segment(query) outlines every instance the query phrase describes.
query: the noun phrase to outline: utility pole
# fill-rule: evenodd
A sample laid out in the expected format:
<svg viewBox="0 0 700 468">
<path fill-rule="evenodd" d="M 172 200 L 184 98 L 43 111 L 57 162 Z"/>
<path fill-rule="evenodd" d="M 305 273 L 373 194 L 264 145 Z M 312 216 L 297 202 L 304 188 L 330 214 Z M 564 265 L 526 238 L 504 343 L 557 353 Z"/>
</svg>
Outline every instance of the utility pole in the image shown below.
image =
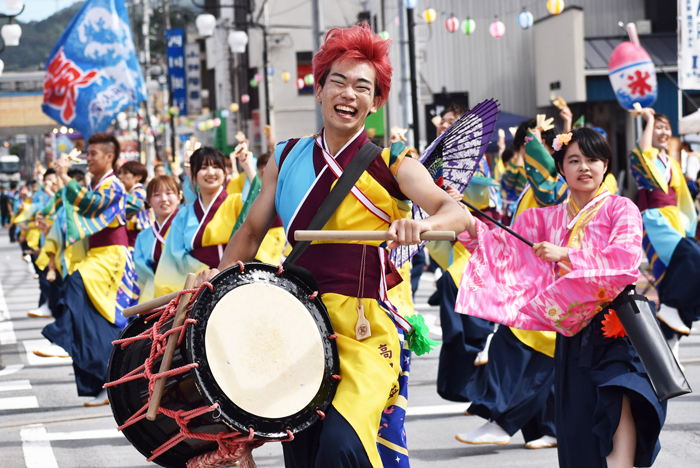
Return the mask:
<svg viewBox="0 0 700 468">
<path fill-rule="evenodd" d="M 406 13 L 405 0 L 398 0 L 398 11 L 400 16 L 399 39 L 400 66 L 401 88 L 400 95 L 402 122 L 401 125 L 404 128 L 410 128 L 409 121 L 409 81 L 407 47 L 406 28 Z M 415 133 L 411 132 L 412 136 Z"/>
<path fill-rule="evenodd" d="M 390 111 L 389 102 L 387 99 L 384 109 L 384 147 L 389 147 L 390 131 Z M 380 33 L 386 30 L 385 17 L 385 0 L 381 0 L 380 4 L 381 14 L 381 29 Z"/>
<path fill-rule="evenodd" d="M 409 55 L 410 75 L 411 99 L 413 120 L 412 125 L 414 143 L 414 147 L 420 152 L 420 136 L 418 110 L 417 83 L 416 61 L 415 50 L 415 36 L 414 32 L 415 26 L 414 13 L 414 9 L 411 8 L 407 8 L 407 18 L 408 40 Z"/>
<path fill-rule="evenodd" d="M 150 49 L 150 19 L 151 15 L 150 4 L 150 0 L 143 0 L 143 26 L 142 30 L 144 49 L 144 68 L 146 82 L 150 79 L 151 56 Z M 151 143 L 148 139 L 154 135 L 149 135 L 147 131 L 144 137 L 146 158 L 146 166 L 149 173 L 152 173 L 153 169 L 153 161 L 151 147 Z M 147 128 L 150 129 L 150 96 L 146 99 L 145 112 L 145 117 Z"/>
<path fill-rule="evenodd" d="M 173 162 L 176 162 L 176 146 L 175 123 L 174 116 L 171 115 L 169 125 L 171 156 Z M 165 114 L 168 115 L 169 111 L 173 104 L 172 99 L 172 94 L 170 84 L 170 77 L 168 73 L 167 82 L 167 101 L 164 95 L 163 101 Z M 163 11 L 165 23 L 164 37 L 167 38 L 167 32 L 171 27 L 169 8 L 169 0 L 163 0 Z M 165 41 L 167 50 L 167 39 Z M 163 145 L 165 148 L 166 144 L 164 141 Z M 167 74 L 167 67 L 165 70 Z"/>
<path fill-rule="evenodd" d="M 320 47 L 320 36 L 322 27 L 321 24 L 319 0 L 311 0 L 312 16 L 312 32 L 313 36 L 312 38 L 313 54 L 317 53 Z M 323 116 L 321 110 L 320 104 L 314 103 L 315 108 L 316 126 L 317 131 L 323 127 Z"/>
</svg>

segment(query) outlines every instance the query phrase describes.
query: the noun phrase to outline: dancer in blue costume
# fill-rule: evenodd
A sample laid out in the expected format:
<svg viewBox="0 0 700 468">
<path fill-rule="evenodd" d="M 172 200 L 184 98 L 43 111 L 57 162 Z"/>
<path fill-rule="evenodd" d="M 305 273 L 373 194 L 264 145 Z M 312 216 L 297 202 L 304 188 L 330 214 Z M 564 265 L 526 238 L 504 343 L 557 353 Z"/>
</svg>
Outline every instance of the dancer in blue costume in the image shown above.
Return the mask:
<svg viewBox="0 0 700 468">
<path fill-rule="evenodd" d="M 690 333 L 694 321 L 700 320 L 700 250 L 695 239 L 698 218 L 689 189 L 679 163 L 668 155 L 668 144 L 672 135 L 670 122 L 666 116 L 655 114 L 654 109 L 646 108 L 641 113 L 647 123 L 638 147 L 631 155 L 631 170 L 639 188 L 637 199 L 644 223 L 644 247 L 655 278 L 655 285 L 658 290 L 660 305 L 658 314 L 665 336 L 678 359 L 679 340 Z"/>
<path fill-rule="evenodd" d="M 146 193 L 146 198 L 154 213 L 155 219 L 152 225 L 138 234 L 134 248 L 134 259 L 138 280 L 140 292 L 139 302 L 144 302 L 155 298 L 155 275 L 172 222 L 178 210 L 180 198 L 178 185 L 172 177 L 165 176 L 157 176 L 149 182 Z"/>
</svg>

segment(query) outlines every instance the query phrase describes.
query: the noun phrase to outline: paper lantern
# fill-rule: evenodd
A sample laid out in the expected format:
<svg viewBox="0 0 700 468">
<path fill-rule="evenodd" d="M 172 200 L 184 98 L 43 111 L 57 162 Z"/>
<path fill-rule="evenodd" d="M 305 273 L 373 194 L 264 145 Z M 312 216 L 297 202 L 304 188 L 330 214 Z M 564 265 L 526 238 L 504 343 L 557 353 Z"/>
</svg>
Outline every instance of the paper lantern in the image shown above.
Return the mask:
<svg viewBox="0 0 700 468">
<path fill-rule="evenodd" d="M 433 23 L 437 18 L 437 13 L 435 9 L 431 8 L 429 8 L 423 12 L 423 19 L 429 24 Z"/>
<path fill-rule="evenodd" d="M 523 11 L 518 15 L 517 20 L 519 26 L 523 29 L 528 29 L 533 25 L 534 19 L 532 13 L 528 11 Z"/>
<path fill-rule="evenodd" d="M 497 39 L 501 38 L 505 33 L 505 27 L 504 23 L 498 20 L 497 20 L 490 24 L 489 31 L 490 35 L 494 38 Z"/>
<path fill-rule="evenodd" d="M 255 80 L 255 78 L 252 78 L 249 83 L 251 87 L 256 88 L 258 85 L 258 81 Z"/>
<path fill-rule="evenodd" d="M 419 0 L 406 0 L 406 8 L 409 9 L 414 9 L 417 7 L 418 1 Z"/>
<path fill-rule="evenodd" d="M 254 76 L 254 80 L 258 83 L 260 83 L 262 80 L 262 75 L 260 73 L 256 73 Z"/>
<path fill-rule="evenodd" d="M 172 116 L 179 116 L 180 111 L 178 107 L 177 106 L 174 106 L 170 107 L 169 111 Z"/>
<path fill-rule="evenodd" d="M 448 32 L 453 33 L 459 28 L 459 21 L 456 17 L 452 16 L 446 20 L 445 25 L 446 28 Z"/>
<path fill-rule="evenodd" d="M 221 118 L 225 119 L 229 117 L 229 110 L 224 109 L 220 111 L 220 114 Z"/>
<path fill-rule="evenodd" d="M 380 35 L 383 40 L 386 40 L 390 39 L 390 35 L 389 35 L 388 31 L 382 31 L 380 34 Z"/>
<path fill-rule="evenodd" d="M 239 111 L 239 104 L 237 103 L 232 103 L 229 108 L 230 111 L 234 113 Z"/>
<path fill-rule="evenodd" d="M 250 97 L 248 94 L 244 94 L 240 96 L 240 101 L 245 104 L 249 102 L 250 101 Z"/>
<path fill-rule="evenodd" d="M 609 78 L 617 99 L 621 106 L 628 110 L 632 110 L 635 103 L 639 103 L 643 107 L 650 107 L 657 100 L 658 88 L 654 64 L 649 55 L 642 47 L 631 42 L 623 42 L 614 49 L 609 62 Z"/>
<path fill-rule="evenodd" d="M 282 73 L 282 79 L 284 83 L 289 82 L 291 78 L 291 74 L 288 72 L 286 71 Z"/>
<path fill-rule="evenodd" d="M 301 90 L 302 89 L 305 87 L 304 79 L 300 78 L 299 78 L 296 83 L 296 85 L 297 89 Z"/>
<path fill-rule="evenodd" d="M 559 14 L 564 10 L 565 6 L 565 2 L 562 0 L 548 0 L 547 3 L 547 9 L 551 15 L 557 15 Z"/>
<path fill-rule="evenodd" d="M 470 35 L 474 33 L 476 25 L 475 21 L 470 18 L 466 18 L 462 23 L 461 28 L 462 32 L 466 35 Z"/>
<path fill-rule="evenodd" d="M 209 129 L 213 129 L 215 125 L 213 119 L 208 119 L 206 122 L 206 128 Z"/>
<path fill-rule="evenodd" d="M 314 79 L 313 74 L 306 74 L 303 80 L 306 86 L 313 86 L 314 82 Z"/>
<path fill-rule="evenodd" d="M 269 66 L 266 71 L 268 76 L 273 76 L 275 71 L 274 67 L 273 66 Z"/>
<path fill-rule="evenodd" d="M 213 121 L 214 127 L 218 127 L 220 126 L 222 122 L 220 118 L 217 117 L 213 119 Z"/>
</svg>

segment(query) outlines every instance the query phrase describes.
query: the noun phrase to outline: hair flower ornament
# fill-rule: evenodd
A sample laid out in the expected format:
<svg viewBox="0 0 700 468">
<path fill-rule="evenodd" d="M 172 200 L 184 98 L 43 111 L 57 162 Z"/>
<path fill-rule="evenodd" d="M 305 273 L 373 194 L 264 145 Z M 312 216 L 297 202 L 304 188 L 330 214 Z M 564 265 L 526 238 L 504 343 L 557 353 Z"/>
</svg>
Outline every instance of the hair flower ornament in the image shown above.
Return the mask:
<svg viewBox="0 0 700 468">
<path fill-rule="evenodd" d="M 555 151 L 560 151 L 562 147 L 568 145 L 572 138 L 573 134 L 569 132 L 564 134 L 558 134 L 555 138 L 553 142 L 552 146 Z"/>
</svg>

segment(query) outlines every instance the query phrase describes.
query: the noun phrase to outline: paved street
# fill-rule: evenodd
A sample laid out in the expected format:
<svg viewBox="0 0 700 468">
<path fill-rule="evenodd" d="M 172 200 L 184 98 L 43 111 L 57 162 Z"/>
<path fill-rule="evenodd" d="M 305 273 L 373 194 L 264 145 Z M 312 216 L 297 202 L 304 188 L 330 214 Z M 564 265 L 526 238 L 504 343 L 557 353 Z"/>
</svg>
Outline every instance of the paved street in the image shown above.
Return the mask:
<svg viewBox="0 0 700 468">
<path fill-rule="evenodd" d="M 9 244 L 5 229 L 0 229 L 0 468 L 146 467 L 151 466 L 117 431 L 108 407 L 87 408 L 82 405 L 85 399 L 77 397 L 70 359 L 34 357 L 32 351 L 47 344 L 40 333 L 49 320 L 27 318 L 26 311 L 35 307 L 38 297 L 38 284 L 26 270 L 26 264 L 21 260 L 17 244 Z M 461 415 L 467 405 L 452 404 L 439 398 L 435 391 L 438 351 L 413 360 L 407 426 L 413 468 L 438 467 L 556 467 L 556 450 L 527 450 L 519 433 L 508 446 L 467 446 L 453 439 L 456 433 L 473 430 L 483 423 L 481 419 Z M 700 455 L 700 396 L 693 394 L 670 401 L 668 418 L 661 437 L 662 451 L 655 466 L 664 468 L 697 466 Z M 696 333 L 681 343 L 682 360 L 692 387 L 700 390 L 700 333 Z M 434 286 L 432 275 L 425 275 L 418 296 L 419 310 L 425 314 L 435 338 L 439 338 L 439 327 L 435 323 L 438 309 L 427 306 L 426 301 Z M 270 443 L 253 452 L 259 467 L 282 467 L 281 446 Z"/>
</svg>

